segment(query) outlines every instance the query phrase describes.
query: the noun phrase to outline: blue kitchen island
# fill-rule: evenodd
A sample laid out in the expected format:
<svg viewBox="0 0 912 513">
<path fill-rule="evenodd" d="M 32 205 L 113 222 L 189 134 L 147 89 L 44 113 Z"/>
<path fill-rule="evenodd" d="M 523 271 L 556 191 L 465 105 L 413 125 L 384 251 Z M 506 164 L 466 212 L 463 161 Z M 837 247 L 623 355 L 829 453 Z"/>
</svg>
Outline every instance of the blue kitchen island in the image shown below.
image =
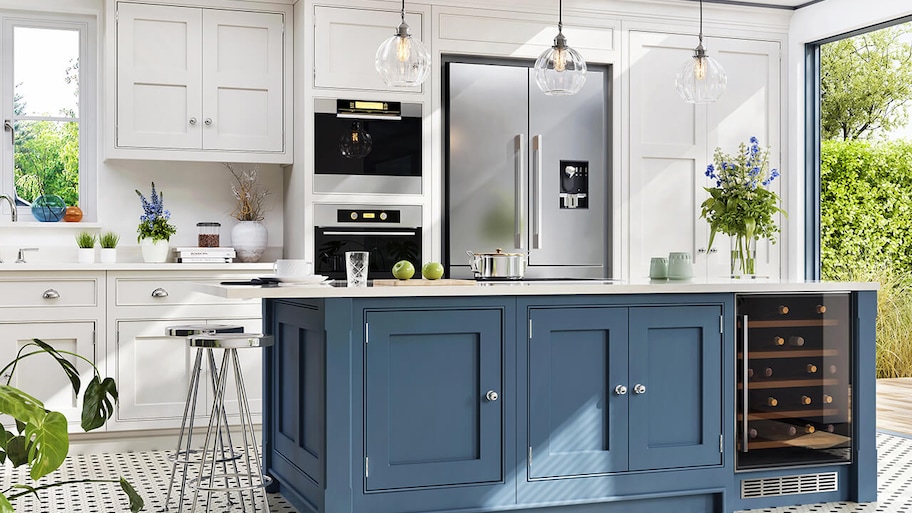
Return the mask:
<svg viewBox="0 0 912 513">
<path fill-rule="evenodd" d="M 265 358 L 264 462 L 282 494 L 302 512 L 353 513 L 473 512 L 514 511 L 548 513 L 713 512 L 832 501 L 876 501 L 874 330 L 877 285 L 862 283 L 783 283 L 758 280 L 712 283 L 519 282 L 450 286 L 397 286 L 354 288 L 332 286 L 260 287 L 206 286 L 206 291 L 227 297 L 264 298 L 264 330 L 277 339 Z M 758 321 L 738 311 L 752 297 Z"/>
</svg>

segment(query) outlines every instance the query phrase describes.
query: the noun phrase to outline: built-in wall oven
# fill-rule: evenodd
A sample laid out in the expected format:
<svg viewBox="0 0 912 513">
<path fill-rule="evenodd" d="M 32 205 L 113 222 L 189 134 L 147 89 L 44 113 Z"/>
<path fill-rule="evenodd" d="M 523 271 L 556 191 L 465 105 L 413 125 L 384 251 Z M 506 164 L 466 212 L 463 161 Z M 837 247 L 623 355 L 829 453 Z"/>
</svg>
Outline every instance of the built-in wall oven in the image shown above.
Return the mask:
<svg viewBox="0 0 912 513">
<path fill-rule="evenodd" d="M 318 193 L 402 194 L 420 194 L 422 190 L 422 104 L 396 102 L 331 99 L 314 99 L 314 191 Z"/>
<path fill-rule="evenodd" d="M 345 279 L 344 252 L 349 251 L 370 251 L 368 279 L 391 278 L 391 268 L 398 260 L 409 260 L 419 269 L 422 261 L 421 254 L 422 239 L 421 226 L 421 207 L 414 205 L 392 206 L 371 205 L 361 206 L 330 204 L 315 204 L 314 209 L 315 273 L 328 276 L 333 279 Z"/>
</svg>

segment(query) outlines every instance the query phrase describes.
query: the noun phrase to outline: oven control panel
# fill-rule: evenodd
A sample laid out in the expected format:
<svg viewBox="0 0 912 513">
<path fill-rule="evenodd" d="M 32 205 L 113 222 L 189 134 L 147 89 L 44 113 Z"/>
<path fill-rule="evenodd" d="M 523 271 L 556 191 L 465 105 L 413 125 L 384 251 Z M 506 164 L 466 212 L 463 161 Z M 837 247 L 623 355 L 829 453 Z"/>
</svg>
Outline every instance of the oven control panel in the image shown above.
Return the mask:
<svg viewBox="0 0 912 513">
<path fill-rule="evenodd" d="M 399 223 L 401 219 L 400 211 L 396 209 L 387 209 L 383 210 L 375 209 L 337 209 L 337 222 L 342 223 L 350 223 L 354 222 L 363 223 Z"/>
</svg>

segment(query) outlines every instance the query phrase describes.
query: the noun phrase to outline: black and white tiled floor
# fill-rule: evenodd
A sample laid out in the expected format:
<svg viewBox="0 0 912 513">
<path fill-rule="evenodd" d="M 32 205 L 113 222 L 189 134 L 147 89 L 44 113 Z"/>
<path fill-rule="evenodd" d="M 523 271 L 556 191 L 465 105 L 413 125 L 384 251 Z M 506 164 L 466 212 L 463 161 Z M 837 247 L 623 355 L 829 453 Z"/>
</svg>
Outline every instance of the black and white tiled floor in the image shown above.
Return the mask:
<svg viewBox="0 0 912 513">
<path fill-rule="evenodd" d="M 172 463 L 167 458 L 169 451 L 147 451 L 142 452 L 99 454 L 69 457 L 62 468 L 42 481 L 53 482 L 85 478 L 116 479 L 122 476 L 131 482 L 147 503 L 144 512 L 163 512 Z M 882 432 L 877 434 L 878 463 L 878 502 L 865 504 L 845 503 L 830 503 L 752 510 L 747 513 L 912 513 L 912 438 Z M 18 500 L 13 504 L 17 513 L 59 512 L 104 513 L 116 511 L 129 511 L 127 500 L 117 484 L 99 483 L 57 488 L 40 492 L 40 501 L 30 497 Z M 24 469 L 11 469 L 8 465 L 0 467 L 0 489 L 4 489 L 12 483 L 28 483 Z M 270 511 L 274 513 L 297 513 L 279 494 L 269 494 Z"/>
</svg>

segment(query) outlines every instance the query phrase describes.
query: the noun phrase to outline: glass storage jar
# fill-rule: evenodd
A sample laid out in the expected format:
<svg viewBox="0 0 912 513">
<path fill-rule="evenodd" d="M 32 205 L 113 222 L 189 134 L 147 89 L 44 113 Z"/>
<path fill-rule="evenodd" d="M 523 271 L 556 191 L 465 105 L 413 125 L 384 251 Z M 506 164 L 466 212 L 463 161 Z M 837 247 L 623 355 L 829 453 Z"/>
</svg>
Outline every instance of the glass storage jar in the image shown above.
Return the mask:
<svg viewBox="0 0 912 513">
<path fill-rule="evenodd" d="M 220 243 L 220 223 L 216 222 L 197 222 L 198 232 L 198 247 L 219 247 Z"/>
</svg>

